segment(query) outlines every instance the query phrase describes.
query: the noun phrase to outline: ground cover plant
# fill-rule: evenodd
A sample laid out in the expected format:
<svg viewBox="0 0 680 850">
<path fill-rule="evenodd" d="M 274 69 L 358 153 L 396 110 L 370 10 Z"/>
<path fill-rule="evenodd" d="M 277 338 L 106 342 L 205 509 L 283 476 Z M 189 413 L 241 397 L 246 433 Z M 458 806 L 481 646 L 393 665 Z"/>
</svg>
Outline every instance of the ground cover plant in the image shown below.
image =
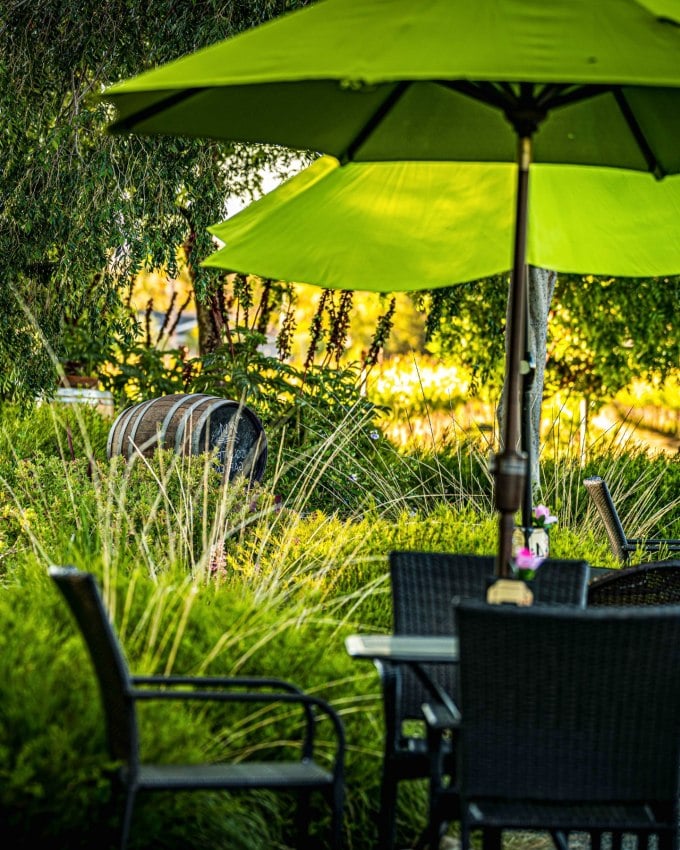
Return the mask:
<svg viewBox="0 0 680 850">
<path fill-rule="evenodd" d="M 485 464 L 487 444 L 452 434 L 428 447 L 403 451 L 386 440 L 379 415 L 364 405 L 324 405 L 318 411 L 309 444 L 289 451 L 274 443 L 266 475 L 256 487 L 243 481 L 224 482 L 207 457 L 180 457 L 169 451 L 124 463 L 120 457 L 107 461 L 104 442 L 111 421 L 80 407 L 44 405 L 26 414 L 5 405 L 0 422 L 0 801 L 3 837 L 16 846 L 38 839 L 43 847 L 77 848 L 99 843 L 107 814 L 107 764 L 96 685 L 80 637 L 47 574 L 47 565 L 70 563 L 96 573 L 134 672 L 252 674 L 286 677 L 329 700 L 341 713 L 347 730 L 347 841 L 350 848 L 366 848 L 374 842 L 382 741 L 382 711 L 378 678 L 372 665 L 353 661 L 345 653 L 343 639 L 352 632 L 391 630 L 386 553 L 399 548 L 488 553 L 495 548 L 496 527 Z M 601 444 L 593 447 L 585 468 L 556 441 L 541 460 L 545 498 L 560 518 L 550 540 L 554 556 L 585 558 L 598 565 L 615 565 L 580 482 L 596 472 L 608 478 L 630 529 L 680 537 L 679 460 Z M 226 798 L 207 794 L 202 800 L 158 796 L 140 800 L 131 846 L 243 848 L 288 847 L 286 803 L 270 795 Z M 227 728 L 223 718 L 187 709 L 146 718 L 157 757 L 218 758 L 222 753 L 244 758 L 256 747 L 280 745 L 263 717 L 242 714 Z M 420 782 L 400 794 L 399 830 L 404 843 L 411 841 L 422 823 L 427 798 Z"/>
</svg>

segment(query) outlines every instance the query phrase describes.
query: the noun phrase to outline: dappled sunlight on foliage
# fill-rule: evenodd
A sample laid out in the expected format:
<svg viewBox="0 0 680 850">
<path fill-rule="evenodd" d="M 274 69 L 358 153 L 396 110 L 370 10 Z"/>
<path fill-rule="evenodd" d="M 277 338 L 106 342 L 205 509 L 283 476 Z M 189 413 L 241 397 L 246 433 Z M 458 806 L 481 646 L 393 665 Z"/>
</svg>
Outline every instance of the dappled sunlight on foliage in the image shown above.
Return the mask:
<svg viewBox="0 0 680 850">
<path fill-rule="evenodd" d="M 394 357 L 383 362 L 378 370 L 374 371 L 367 384 L 367 392 L 370 399 L 377 404 L 389 406 L 395 416 L 405 412 L 411 414 L 421 413 L 425 411 L 440 410 L 451 411 L 468 399 L 470 386 L 470 375 L 461 367 L 413 353 Z"/>
</svg>

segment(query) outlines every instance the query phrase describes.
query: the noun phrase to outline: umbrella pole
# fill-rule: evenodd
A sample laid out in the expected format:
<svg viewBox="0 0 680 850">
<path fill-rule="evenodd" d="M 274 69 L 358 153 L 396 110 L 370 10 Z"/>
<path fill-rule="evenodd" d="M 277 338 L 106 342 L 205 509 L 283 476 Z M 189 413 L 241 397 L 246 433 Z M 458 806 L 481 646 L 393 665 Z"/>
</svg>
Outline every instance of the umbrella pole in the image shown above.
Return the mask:
<svg viewBox="0 0 680 850">
<path fill-rule="evenodd" d="M 525 546 L 529 547 L 532 528 L 533 506 L 533 483 L 532 479 L 533 449 L 531 442 L 531 391 L 535 370 L 535 361 L 531 352 L 527 352 L 526 371 L 522 380 L 522 436 L 521 443 L 523 452 L 526 457 L 526 480 L 522 502 L 522 513 L 521 517 Z"/>
<path fill-rule="evenodd" d="M 510 299 L 509 324 L 506 330 L 509 340 L 505 379 L 507 394 L 507 404 L 502 436 L 502 452 L 492 458 L 491 470 L 494 476 L 494 505 L 499 514 L 499 538 L 496 565 L 496 576 L 505 577 L 511 575 L 512 541 L 516 514 L 520 507 L 526 476 L 526 457 L 517 450 L 519 433 L 520 395 L 520 375 L 523 341 L 522 331 L 526 301 L 525 267 L 529 171 L 532 145 L 530 135 L 522 134 L 518 141 L 518 174 L 513 265 L 509 295 Z"/>
<path fill-rule="evenodd" d="M 531 420 L 531 394 L 536 368 L 536 361 L 534 355 L 529 346 L 529 329 L 530 317 L 529 303 L 530 295 L 528 269 L 525 265 L 525 287 L 524 336 L 525 358 L 522 365 L 522 391 L 521 448 L 526 456 L 526 465 L 527 471 L 522 504 L 522 512 L 521 519 L 525 546 L 529 548 L 533 508 L 533 483 L 532 476 L 533 454 Z"/>
</svg>

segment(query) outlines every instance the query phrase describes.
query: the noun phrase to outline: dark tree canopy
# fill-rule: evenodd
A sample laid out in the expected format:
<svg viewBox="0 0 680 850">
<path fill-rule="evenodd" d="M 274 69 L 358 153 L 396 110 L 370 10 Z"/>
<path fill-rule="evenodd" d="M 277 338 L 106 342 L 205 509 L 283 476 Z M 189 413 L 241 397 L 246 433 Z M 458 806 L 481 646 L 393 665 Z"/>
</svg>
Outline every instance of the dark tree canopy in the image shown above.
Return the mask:
<svg viewBox="0 0 680 850">
<path fill-rule="evenodd" d="M 105 131 L 111 108 L 94 99 L 107 85 L 210 44 L 308 2 L 304 0 L 55 0 L 4 0 L 0 5 L 0 247 L 4 273 L 0 282 L 0 398 L 29 399 L 54 381 L 54 368 L 44 342 L 61 355 L 63 322 L 79 318 L 99 338 L 131 328 L 131 318 L 124 307 L 125 288 L 140 267 L 165 265 L 173 275 L 177 246 L 189 247 L 199 297 L 215 285 L 210 273 L 197 263 L 213 249 L 206 228 L 223 217 L 223 200 L 230 195 L 248 196 L 259 188 L 259 165 L 294 156 L 281 148 L 255 148 L 184 137 L 109 136 Z M 610 394 L 637 375 L 662 374 L 678 365 L 679 347 L 676 318 L 679 280 L 611 281 L 559 276 L 550 323 L 546 385 L 551 389 L 568 386 L 593 398 Z M 433 328 L 441 316 L 440 348 L 475 367 L 480 384 L 501 383 L 507 283 L 503 277 L 482 284 L 462 286 L 436 293 L 427 302 Z"/>
<path fill-rule="evenodd" d="M 304 3 L 287 0 L 103 0 L 47 0 L 38 4 L 21 0 L 4 0 L 0 7 L 0 247 L 4 272 L 0 285 L 0 398 L 28 399 L 54 381 L 54 369 L 43 340 L 59 355 L 63 320 L 76 317 L 102 336 L 130 327 L 131 319 L 122 306 L 121 293 L 139 267 L 167 264 L 172 274 L 177 246 L 188 245 L 198 261 L 214 249 L 205 228 L 223 218 L 226 195 L 248 196 L 259 187 L 258 165 L 293 155 L 277 148 L 253 148 L 185 138 L 147 138 L 106 135 L 105 128 L 112 115 L 110 107 L 93 99 L 109 84 L 212 43 Z M 199 295 L 212 285 L 207 272 L 199 270 L 196 285 Z"/>
</svg>

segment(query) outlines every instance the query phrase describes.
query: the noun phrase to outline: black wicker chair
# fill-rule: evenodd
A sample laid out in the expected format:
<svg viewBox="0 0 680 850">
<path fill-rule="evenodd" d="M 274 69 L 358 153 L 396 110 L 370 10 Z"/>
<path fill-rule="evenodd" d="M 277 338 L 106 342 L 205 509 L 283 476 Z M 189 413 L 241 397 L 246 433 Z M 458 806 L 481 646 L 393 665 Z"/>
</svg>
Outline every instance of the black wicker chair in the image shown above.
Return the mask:
<svg viewBox="0 0 680 850">
<path fill-rule="evenodd" d="M 622 562 L 626 563 L 633 552 L 639 551 L 648 555 L 653 554 L 680 552 L 680 539 L 649 538 L 649 539 L 627 537 L 612 498 L 606 481 L 600 476 L 595 476 L 584 479 L 583 483 L 596 508 L 605 528 L 613 554 Z"/>
<path fill-rule="evenodd" d="M 617 848 L 626 832 L 642 836 L 658 835 L 658 850 L 677 848 L 680 753 L 680 606 L 636 609 L 578 610 L 559 606 L 522 608 L 465 602 L 457 606 L 460 687 L 458 706 L 462 718 L 454 726 L 458 733 L 459 768 L 455 789 L 441 787 L 437 817 L 448 808 L 451 816 L 460 817 L 462 850 L 469 850 L 471 833 L 481 829 L 485 848 L 500 848 L 503 830 L 544 831 L 567 837 L 573 832 L 590 833 L 592 846 L 600 846 L 603 834 L 610 832 Z M 437 823 L 430 827 L 438 835 Z"/>
<path fill-rule="evenodd" d="M 494 574 L 494 556 L 488 556 L 412 551 L 393 551 L 389 555 L 394 633 L 402 635 L 453 635 L 456 629 L 452 601 L 459 599 L 484 599 L 488 581 Z M 450 770 L 453 749 L 451 740 L 432 730 L 429 738 L 412 721 L 423 723 L 422 704 L 431 697 L 418 677 L 405 665 L 396 665 L 375 661 L 381 676 L 386 731 L 382 774 L 379 821 L 379 845 L 382 850 L 391 850 L 395 845 L 398 784 L 403 780 L 430 778 L 441 770 L 440 760 L 444 758 Z M 585 606 L 589 570 L 587 562 L 549 559 L 539 568 L 533 587 L 535 603 Z M 457 691 L 457 675 L 455 665 L 422 665 L 427 676 L 446 691 L 455 695 Z M 411 724 L 408 733 L 403 726 L 408 720 Z"/>
<path fill-rule="evenodd" d="M 140 791 L 214 791 L 237 792 L 264 789 L 294 794 L 298 800 L 296 818 L 298 847 L 308 847 L 309 798 L 312 793 L 321 792 L 331 806 L 331 843 L 334 848 L 341 848 L 344 795 L 344 734 L 341 722 L 335 711 L 324 701 L 304 694 L 295 685 L 276 679 L 253 678 L 164 676 L 131 676 L 120 645 L 109 620 L 93 575 L 70 567 L 52 567 L 50 574 L 69 605 L 85 640 L 98 679 L 111 758 L 122 765 L 115 775 L 114 790 L 123 794 L 124 800 L 119 839 L 122 850 L 127 846 L 136 794 Z M 221 702 L 226 710 L 228 703 L 286 705 L 299 708 L 302 723 L 300 760 L 197 764 L 152 764 L 141 761 L 137 706 L 138 702 L 151 700 Z M 333 764 L 328 769 L 314 760 L 314 736 L 317 715 L 329 720 L 335 744 Z"/>
<path fill-rule="evenodd" d="M 654 562 L 616 571 L 592 582 L 588 589 L 588 606 L 615 606 L 680 604 L 680 559 Z"/>
</svg>

